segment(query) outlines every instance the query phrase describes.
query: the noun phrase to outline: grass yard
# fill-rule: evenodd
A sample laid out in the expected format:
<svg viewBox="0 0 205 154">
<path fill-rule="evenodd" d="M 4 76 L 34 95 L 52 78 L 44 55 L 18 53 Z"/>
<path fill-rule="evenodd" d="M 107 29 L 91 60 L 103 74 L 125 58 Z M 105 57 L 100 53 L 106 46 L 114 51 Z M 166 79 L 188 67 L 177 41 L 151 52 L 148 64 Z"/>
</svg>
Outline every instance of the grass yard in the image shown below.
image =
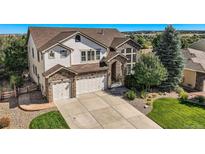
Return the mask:
<svg viewBox="0 0 205 154">
<path fill-rule="evenodd" d="M 182 103 L 178 100 L 173 98 L 162 98 L 155 100 L 153 103 L 153 109 L 148 115 L 148 117 L 155 121 L 157 123 L 162 127 L 165 128 L 175 129 L 176 128 L 180 129 L 199 128 L 205 128 L 205 108 L 199 106 L 186 103 Z"/>
<path fill-rule="evenodd" d="M 29 126 L 30 129 L 68 129 L 69 127 L 62 116 L 59 111 L 52 111 L 41 115 L 37 117 L 32 120 Z"/>
</svg>

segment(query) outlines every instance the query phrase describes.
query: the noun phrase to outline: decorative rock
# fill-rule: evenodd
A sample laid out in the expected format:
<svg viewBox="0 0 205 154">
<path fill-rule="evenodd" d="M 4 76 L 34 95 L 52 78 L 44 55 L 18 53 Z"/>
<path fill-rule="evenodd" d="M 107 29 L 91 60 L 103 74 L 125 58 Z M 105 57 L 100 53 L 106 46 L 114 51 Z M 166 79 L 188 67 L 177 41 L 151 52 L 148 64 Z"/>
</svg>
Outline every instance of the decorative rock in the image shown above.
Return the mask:
<svg viewBox="0 0 205 154">
<path fill-rule="evenodd" d="M 148 105 L 144 105 L 144 108 L 148 108 Z"/>
</svg>

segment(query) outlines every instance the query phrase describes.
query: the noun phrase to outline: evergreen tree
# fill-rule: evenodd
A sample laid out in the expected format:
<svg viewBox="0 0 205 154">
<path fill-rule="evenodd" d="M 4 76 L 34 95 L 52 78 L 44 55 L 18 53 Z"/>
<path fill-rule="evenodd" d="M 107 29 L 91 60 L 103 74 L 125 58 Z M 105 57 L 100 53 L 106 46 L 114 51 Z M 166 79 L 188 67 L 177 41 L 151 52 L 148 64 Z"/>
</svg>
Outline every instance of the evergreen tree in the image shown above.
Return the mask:
<svg viewBox="0 0 205 154">
<path fill-rule="evenodd" d="M 160 38 L 160 40 L 155 49 L 156 53 L 160 59 L 162 63 L 167 70 L 168 72 L 168 76 L 166 81 L 162 82 L 161 86 L 160 87 L 164 90 L 170 91 L 175 89 L 176 87 L 181 81 L 184 66 L 184 62 L 181 50 L 181 44 L 180 40 L 179 35 L 174 28 L 170 25 L 168 26 L 167 26 L 165 30 L 162 34 Z"/>
</svg>

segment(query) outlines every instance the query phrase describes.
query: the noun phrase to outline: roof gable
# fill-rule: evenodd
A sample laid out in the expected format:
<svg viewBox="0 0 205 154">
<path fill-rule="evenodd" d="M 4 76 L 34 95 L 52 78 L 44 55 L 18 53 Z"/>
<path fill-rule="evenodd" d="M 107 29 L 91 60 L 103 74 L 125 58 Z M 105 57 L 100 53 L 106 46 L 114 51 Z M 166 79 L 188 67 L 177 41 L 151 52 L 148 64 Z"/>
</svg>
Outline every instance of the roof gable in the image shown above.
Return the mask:
<svg viewBox="0 0 205 154">
<path fill-rule="evenodd" d="M 124 44 L 129 42 L 129 41 L 133 43 L 133 45 L 134 43 L 136 47 L 140 47 L 141 49 L 141 45 L 137 43 L 137 42 L 130 38 L 114 38 L 111 45 L 111 48 L 116 49 L 123 45 Z"/>
<path fill-rule="evenodd" d="M 203 51 L 200 51 L 200 53 L 197 52 L 200 50 L 196 50 L 188 48 L 189 49 L 183 50 L 182 49 L 183 56 L 184 54 L 185 65 L 185 69 L 189 69 L 194 70 L 200 72 L 205 72 L 205 63 L 202 61 L 205 61 L 205 54 Z M 200 55 L 203 54 L 204 54 L 204 55 Z"/>
<path fill-rule="evenodd" d="M 202 39 L 190 45 L 190 48 L 197 49 L 195 50 L 200 50 L 205 52 L 205 39 Z"/>
<path fill-rule="evenodd" d="M 104 28 L 106 29 L 94 28 L 63 28 L 41 27 L 30 27 L 28 33 L 31 34 L 38 50 L 41 48 L 41 50 L 45 48 L 46 44 L 52 43 L 56 38 L 57 40 L 63 37 L 68 36 L 73 33 L 75 32 L 79 32 L 99 42 L 105 46 L 110 47 L 112 42 L 115 37 L 125 37 L 124 34 L 120 33 L 117 29 L 110 29 Z M 51 42 L 51 39 L 55 39 L 53 40 Z"/>
</svg>

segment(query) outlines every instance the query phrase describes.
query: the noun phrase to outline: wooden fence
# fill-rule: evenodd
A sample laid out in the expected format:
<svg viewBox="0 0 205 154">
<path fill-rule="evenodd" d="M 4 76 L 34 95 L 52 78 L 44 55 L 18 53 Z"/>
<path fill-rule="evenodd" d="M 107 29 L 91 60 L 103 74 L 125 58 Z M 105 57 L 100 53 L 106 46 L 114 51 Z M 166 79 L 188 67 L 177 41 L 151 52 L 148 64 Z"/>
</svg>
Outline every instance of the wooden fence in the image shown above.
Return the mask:
<svg viewBox="0 0 205 154">
<path fill-rule="evenodd" d="M 0 92 L 0 100 L 4 100 L 9 98 L 12 97 L 17 97 L 19 95 L 28 93 L 34 91 L 38 90 L 38 86 L 36 85 L 32 85 L 30 86 L 29 86 L 18 88 L 15 90 L 10 91 Z"/>
</svg>

